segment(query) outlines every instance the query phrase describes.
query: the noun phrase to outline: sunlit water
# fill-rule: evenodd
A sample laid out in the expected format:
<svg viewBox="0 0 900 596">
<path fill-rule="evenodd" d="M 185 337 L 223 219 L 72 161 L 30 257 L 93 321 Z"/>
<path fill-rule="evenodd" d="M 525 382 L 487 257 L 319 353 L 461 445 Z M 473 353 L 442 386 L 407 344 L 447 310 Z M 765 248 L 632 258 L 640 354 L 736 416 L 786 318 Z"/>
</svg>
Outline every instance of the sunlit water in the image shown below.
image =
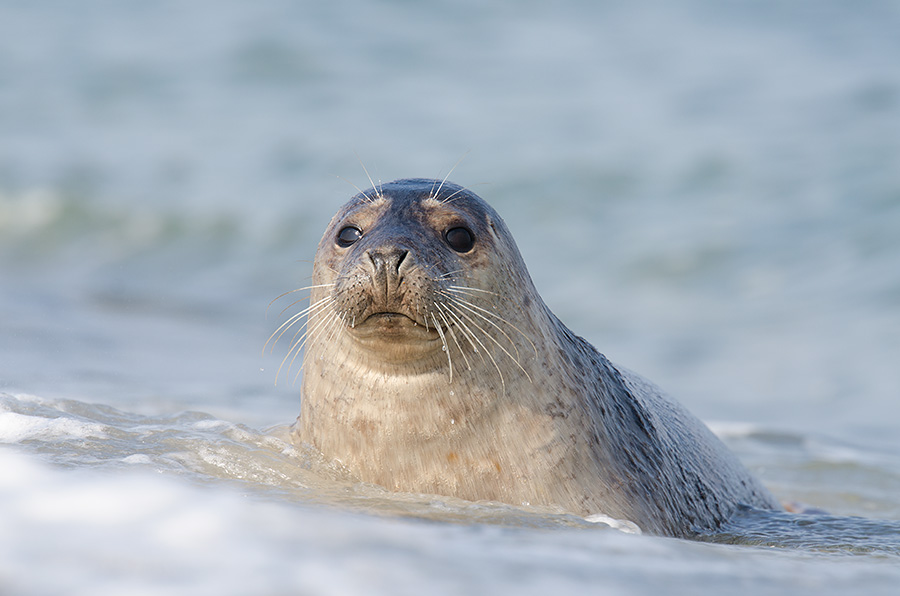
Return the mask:
<svg viewBox="0 0 900 596">
<path fill-rule="evenodd" d="M 900 578 L 900 44 L 900 10 L 891 2 L 665 2 L 642 4 L 475 2 L 428 3 L 36 2 L 0 3 L 0 593 L 201 593 L 545 593 L 563 589 L 625 593 L 893 593 Z M 504 216 L 546 301 L 562 320 L 611 358 L 661 384 L 710 425 L 779 498 L 821 507 L 827 516 L 744 512 L 718 534 L 695 542 L 631 535 L 561 513 L 419 495 L 396 495 L 352 482 L 316 454 L 287 442 L 286 428 L 299 411 L 298 384 L 288 375 L 274 376 L 288 345 L 261 350 L 289 302 L 272 298 L 305 284 L 318 238 L 336 208 L 360 187 L 373 180 L 444 175 L 464 156 L 451 177 L 484 197 Z"/>
</svg>

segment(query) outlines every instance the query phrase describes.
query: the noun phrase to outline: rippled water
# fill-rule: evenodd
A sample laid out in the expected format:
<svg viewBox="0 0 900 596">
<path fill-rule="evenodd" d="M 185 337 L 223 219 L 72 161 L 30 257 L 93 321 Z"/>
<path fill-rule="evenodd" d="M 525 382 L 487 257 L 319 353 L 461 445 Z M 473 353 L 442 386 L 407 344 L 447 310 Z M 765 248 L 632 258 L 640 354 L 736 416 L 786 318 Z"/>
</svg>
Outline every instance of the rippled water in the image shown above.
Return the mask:
<svg viewBox="0 0 900 596">
<path fill-rule="evenodd" d="M 347 2 L 343 3 L 123 2 L 0 2 L 0 590 L 4 593 L 452 593 L 586 589 L 620 592 L 892 593 L 900 575 L 900 223 L 900 12 L 893 2 L 716 2 L 603 3 Z M 285 428 L 299 412 L 297 384 L 273 378 L 287 346 L 263 354 L 264 342 L 283 319 L 277 295 L 304 284 L 319 236 L 336 208 L 369 180 L 359 161 L 376 180 L 445 174 L 462 158 L 451 179 L 472 188 L 505 216 L 545 300 L 562 320 L 611 358 L 660 384 L 711 425 L 779 498 L 824 508 L 828 515 L 746 514 L 705 543 L 629 535 L 567 515 L 384 491 L 352 483 L 315 455 L 286 443 Z"/>
<path fill-rule="evenodd" d="M 16 444 L 18 453 L 0 450 L 3 471 L 0 492 L 5 538 L 0 543 L 4 587 L 14 592 L 120 593 L 164 590 L 186 594 L 201 591 L 287 593 L 296 590 L 318 593 L 417 593 L 426 588 L 437 593 L 510 590 L 539 594 L 550 588 L 622 590 L 628 593 L 660 588 L 676 593 L 730 590 L 754 592 L 861 590 L 889 594 L 898 576 L 900 522 L 833 515 L 795 515 L 746 511 L 707 544 L 624 534 L 570 515 L 429 496 L 391 494 L 374 486 L 354 484 L 314 453 L 301 451 L 286 442 L 286 427 L 261 431 L 196 412 L 165 416 L 142 416 L 84 402 L 0 395 L 0 442 Z M 797 450 L 785 447 L 786 438 L 734 431 L 747 443 L 740 451 Z M 847 467 L 863 469 L 872 454 L 844 447 Z M 827 463 L 808 450 L 799 473 L 809 475 Z M 897 482 L 896 466 L 883 465 L 872 477 Z M 34 564 L 55 570 L 53 574 L 27 572 Z M 54 467 L 24 457 L 21 452 L 38 455 Z M 841 472 L 834 469 L 830 487 Z"/>
</svg>

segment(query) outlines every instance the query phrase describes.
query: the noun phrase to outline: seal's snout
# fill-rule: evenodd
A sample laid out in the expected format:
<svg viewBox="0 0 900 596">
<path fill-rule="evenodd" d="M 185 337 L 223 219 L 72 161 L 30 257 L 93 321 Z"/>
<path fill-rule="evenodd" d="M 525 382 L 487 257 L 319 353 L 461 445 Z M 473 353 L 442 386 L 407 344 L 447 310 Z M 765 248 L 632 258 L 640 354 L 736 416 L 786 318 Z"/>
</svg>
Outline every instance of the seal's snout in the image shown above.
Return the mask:
<svg viewBox="0 0 900 596">
<path fill-rule="evenodd" d="M 401 304 L 404 292 L 402 286 L 404 279 L 404 274 L 415 260 L 408 249 L 395 246 L 390 246 L 367 250 L 366 256 L 372 267 L 373 297 L 375 304 L 386 311 L 397 312 L 402 310 Z"/>
</svg>

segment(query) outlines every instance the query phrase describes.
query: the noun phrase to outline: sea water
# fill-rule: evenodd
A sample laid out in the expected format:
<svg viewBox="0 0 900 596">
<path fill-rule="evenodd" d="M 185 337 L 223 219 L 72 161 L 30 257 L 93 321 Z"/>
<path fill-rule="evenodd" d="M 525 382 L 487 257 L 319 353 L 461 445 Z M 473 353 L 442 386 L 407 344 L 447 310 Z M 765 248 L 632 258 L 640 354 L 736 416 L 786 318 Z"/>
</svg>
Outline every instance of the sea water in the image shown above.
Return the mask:
<svg viewBox="0 0 900 596">
<path fill-rule="evenodd" d="M 893 2 L 583 2 L 138 2 L 0 1 L 0 592 L 14 594 L 282 594 L 546 593 L 552 590 L 615 593 L 893 593 L 900 576 L 900 68 L 900 8 Z M 456 165 L 450 178 L 480 194 L 506 218 L 544 300 L 565 323 L 612 359 L 661 385 L 711 426 L 780 499 L 821 507 L 827 514 L 803 516 L 746 512 L 706 543 L 633 535 L 558 512 L 421 495 L 398 495 L 350 481 L 316 453 L 287 441 L 286 427 L 300 411 L 296 367 L 275 377 L 289 344 L 262 351 L 268 337 L 295 308 L 280 294 L 308 284 L 314 248 L 332 213 L 360 187 L 400 177 L 443 177 Z"/>
</svg>

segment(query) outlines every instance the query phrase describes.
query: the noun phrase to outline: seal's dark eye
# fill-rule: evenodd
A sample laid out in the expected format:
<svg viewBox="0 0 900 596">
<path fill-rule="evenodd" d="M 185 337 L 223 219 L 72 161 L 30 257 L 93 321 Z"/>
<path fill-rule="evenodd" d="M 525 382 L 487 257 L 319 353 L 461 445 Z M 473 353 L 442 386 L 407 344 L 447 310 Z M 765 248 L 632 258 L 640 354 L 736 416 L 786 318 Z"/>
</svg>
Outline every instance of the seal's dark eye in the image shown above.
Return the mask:
<svg viewBox="0 0 900 596">
<path fill-rule="evenodd" d="M 342 228 L 338 234 L 336 241 L 338 245 L 345 248 L 350 246 L 359 240 L 362 236 L 362 231 L 358 228 L 354 226 L 349 226 Z"/>
<path fill-rule="evenodd" d="M 464 253 L 468 252 L 473 248 L 475 240 L 471 232 L 467 229 L 463 227 L 450 228 L 445 233 L 445 240 L 450 247 L 457 252 Z"/>
</svg>

